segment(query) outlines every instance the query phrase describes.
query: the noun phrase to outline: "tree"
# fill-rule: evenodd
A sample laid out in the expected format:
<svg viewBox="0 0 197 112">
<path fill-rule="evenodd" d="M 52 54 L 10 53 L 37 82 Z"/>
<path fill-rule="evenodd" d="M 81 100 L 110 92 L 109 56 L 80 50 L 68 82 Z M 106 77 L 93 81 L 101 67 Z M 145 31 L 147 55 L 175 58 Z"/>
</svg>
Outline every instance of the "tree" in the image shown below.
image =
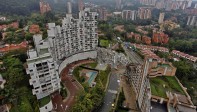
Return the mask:
<svg viewBox="0 0 197 112">
<path fill-rule="evenodd" d="M 13 58 L 10 56 L 5 59 L 3 61 L 5 65 L 6 71 L 8 71 L 4 74 L 6 74 L 6 80 L 8 81 L 7 85 L 9 85 L 13 87 L 14 88 L 15 88 L 17 84 L 18 84 L 22 81 L 24 76 L 22 75 L 24 75 L 23 70 L 23 66 L 19 59 L 15 58 Z"/>
</svg>

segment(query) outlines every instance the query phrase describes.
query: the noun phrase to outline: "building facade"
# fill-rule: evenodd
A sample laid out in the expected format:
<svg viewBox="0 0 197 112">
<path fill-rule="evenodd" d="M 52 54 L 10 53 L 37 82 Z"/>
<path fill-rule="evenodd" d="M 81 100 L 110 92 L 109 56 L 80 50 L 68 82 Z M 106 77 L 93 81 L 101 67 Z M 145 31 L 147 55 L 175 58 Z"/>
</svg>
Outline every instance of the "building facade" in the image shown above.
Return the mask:
<svg viewBox="0 0 197 112">
<path fill-rule="evenodd" d="M 160 13 L 158 23 L 160 24 L 164 22 L 164 19 L 165 13 Z"/>
<path fill-rule="evenodd" d="M 40 3 L 40 13 L 43 14 L 47 12 L 51 11 L 51 8 L 49 4 L 48 3 L 41 0 Z"/>
<path fill-rule="evenodd" d="M 68 57 L 81 52 L 85 52 L 92 51 L 96 50 L 96 48 L 98 44 L 98 35 L 96 31 L 97 29 L 97 21 L 96 21 L 98 17 L 96 12 L 90 12 L 90 9 L 85 9 L 84 11 L 80 11 L 79 15 L 79 19 L 74 19 L 71 15 L 67 15 L 67 17 L 63 19 L 62 24 L 62 26 L 56 26 L 55 23 L 49 23 L 48 25 L 49 29 L 48 32 L 48 36 L 50 43 L 51 48 L 53 56 L 55 60 L 61 60 L 64 58 L 68 58 Z"/>
<path fill-rule="evenodd" d="M 30 85 L 34 86 L 33 87 L 32 91 L 33 95 L 36 95 L 37 99 L 41 99 L 60 89 L 60 80 L 59 75 L 57 70 L 58 70 L 56 61 L 54 61 L 50 52 L 49 45 L 47 40 L 42 40 L 42 36 L 38 34 L 39 35 L 34 35 L 33 40 L 34 38 L 35 49 L 30 50 L 26 53 L 28 54 L 27 65 L 28 68 L 26 70 L 27 74 L 29 74 L 31 79 L 29 81 Z"/>
<path fill-rule="evenodd" d="M 151 9 L 149 8 L 144 7 L 140 7 L 138 10 L 138 15 L 139 19 L 151 19 Z"/>
<path fill-rule="evenodd" d="M 144 65 L 138 64 L 130 64 L 127 66 L 126 75 L 128 78 L 128 79 L 131 83 L 131 84 L 133 87 L 136 94 L 137 103 L 139 108 L 141 112 L 150 112 L 151 104 L 150 102 L 151 96 L 150 84 L 149 79 L 147 75 L 148 75 L 148 68 L 149 64 L 148 61 L 149 60 L 145 61 Z"/>
<path fill-rule="evenodd" d="M 122 13 L 122 19 L 129 20 L 136 20 L 137 16 L 137 11 L 132 10 L 134 11 L 130 10 L 123 10 Z"/>
</svg>

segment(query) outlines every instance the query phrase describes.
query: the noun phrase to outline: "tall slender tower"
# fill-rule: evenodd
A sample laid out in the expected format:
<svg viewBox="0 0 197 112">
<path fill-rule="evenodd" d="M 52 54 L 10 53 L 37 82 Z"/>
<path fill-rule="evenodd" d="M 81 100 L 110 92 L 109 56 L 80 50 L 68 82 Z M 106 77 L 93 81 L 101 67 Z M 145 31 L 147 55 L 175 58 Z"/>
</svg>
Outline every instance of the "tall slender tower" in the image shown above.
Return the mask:
<svg viewBox="0 0 197 112">
<path fill-rule="evenodd" d="M 67 12 L 68 14 L 72 14 L 72 4 L 70 0 L 67 2 Z"/>
<path fill-rule="evenodd" d="M 78 0 L 78 10 L 81 11 L 83 10 L 85 6 L 84 7 L 84 3 L 83 0 Z"/>
</svg>

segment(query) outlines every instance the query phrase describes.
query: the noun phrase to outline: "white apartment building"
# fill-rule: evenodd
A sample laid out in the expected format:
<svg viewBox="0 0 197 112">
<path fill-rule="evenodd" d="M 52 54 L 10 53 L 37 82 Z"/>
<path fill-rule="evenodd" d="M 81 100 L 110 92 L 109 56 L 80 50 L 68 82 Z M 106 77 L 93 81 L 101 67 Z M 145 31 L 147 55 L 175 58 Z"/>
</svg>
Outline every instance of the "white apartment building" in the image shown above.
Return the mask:
<svg viewBox="0 0 197 112">
<path fill-rule="evenodd" d="M 61 60 L 70 56 L 83 52 L 93 51 L 97 49 L 96 48 L 98 44 L 98 34 L 96 33 L 97 27 L 97 21 L 98 16 L 96 12 L 90 12 L 90 10 L 91 9 L 87 8 L 82 11 L 80 11 L 79 15 L 79 19 L 76 19 L 71 16 L 73 15 L 67 15 L 62 21 L 62 26 L 56 26 L 55 23 L 49 23 L 48 26 L 49 27 L 48 34 L 49 41 L 53 56 L 55 60 Z"/>
<path fill-rule="evenodd" d="M 164 22 L 164 19 L 165 13 L 160 13 L 158 23 L 160 24 Z"/>
<path fill-rule="evenodd" d="M 60 80 L 58 72 L 57 64 L 56 63 L 53 59 L 50 52 L 48 41 L 46 38 L 46 40 L 42 40 L 42 36 L 40 35 L 34 35 L 33 40 L 34 38 L 35 49 L 30 50 L 27 52 L 28 56 L 27 63 L 28 68 L 26 70 L 27 74 L 29 74 L 31 79 L 29 81 L 30 85 L 34 86 L 32 91 L 33 95 L 36 95 L 37 99 L 40 99 L 49 95 L 55 91 L 58 91 L 60 88 Z"/>
<path fill-rule="evenodd" d="M 139 19 L 151 19 L 152 14 L 151 13 L 151 8 L 144 7 L 140 7 L 138 10 L 138 15 Z"/>
<path fill-rule="evenodd" d="M 137 16 L 137 11 L 133 10 L 123 10 L 122 13 L 122 19 L 129 20 L 136 20 Z"/>
<path fill-rule="evenodd" d="M 138 64 L 130 64 L 127 66 L 126 75 L 128 78 L 128 79 L 131 83 L 132 87 L 133 87 L 136 94 L 136 100 L 139 108 L 141 112 L 150 112 L 150 106 L 151 108 L 150 100 L 151 96 L 150 85 L 149 80 L 147 76 L 148 69 L 147 67 L 149 66 L 147 60 L 144 65 Z"/>
</svg>

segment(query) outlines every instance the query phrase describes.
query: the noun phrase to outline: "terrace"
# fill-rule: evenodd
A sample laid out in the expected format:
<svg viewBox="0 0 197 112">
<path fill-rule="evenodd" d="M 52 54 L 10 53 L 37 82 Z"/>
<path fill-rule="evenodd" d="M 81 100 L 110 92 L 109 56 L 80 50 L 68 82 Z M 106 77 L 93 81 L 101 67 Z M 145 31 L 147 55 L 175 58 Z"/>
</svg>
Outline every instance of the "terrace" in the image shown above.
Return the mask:
<svg viewBox="0 0 197 112">
<path fill-rule="evenodd" d="M 167 98 L 166 92 L 168 91 L 174 93 L 182 94 L 185 95 L 185 94 L 182 88 L 179 84 L 175 77 L 171 76 L 158 76 L 160 77 L 150 78 L 151 91 L 152 95 L 158 96 L 163 98 Z"/>
</svg>

